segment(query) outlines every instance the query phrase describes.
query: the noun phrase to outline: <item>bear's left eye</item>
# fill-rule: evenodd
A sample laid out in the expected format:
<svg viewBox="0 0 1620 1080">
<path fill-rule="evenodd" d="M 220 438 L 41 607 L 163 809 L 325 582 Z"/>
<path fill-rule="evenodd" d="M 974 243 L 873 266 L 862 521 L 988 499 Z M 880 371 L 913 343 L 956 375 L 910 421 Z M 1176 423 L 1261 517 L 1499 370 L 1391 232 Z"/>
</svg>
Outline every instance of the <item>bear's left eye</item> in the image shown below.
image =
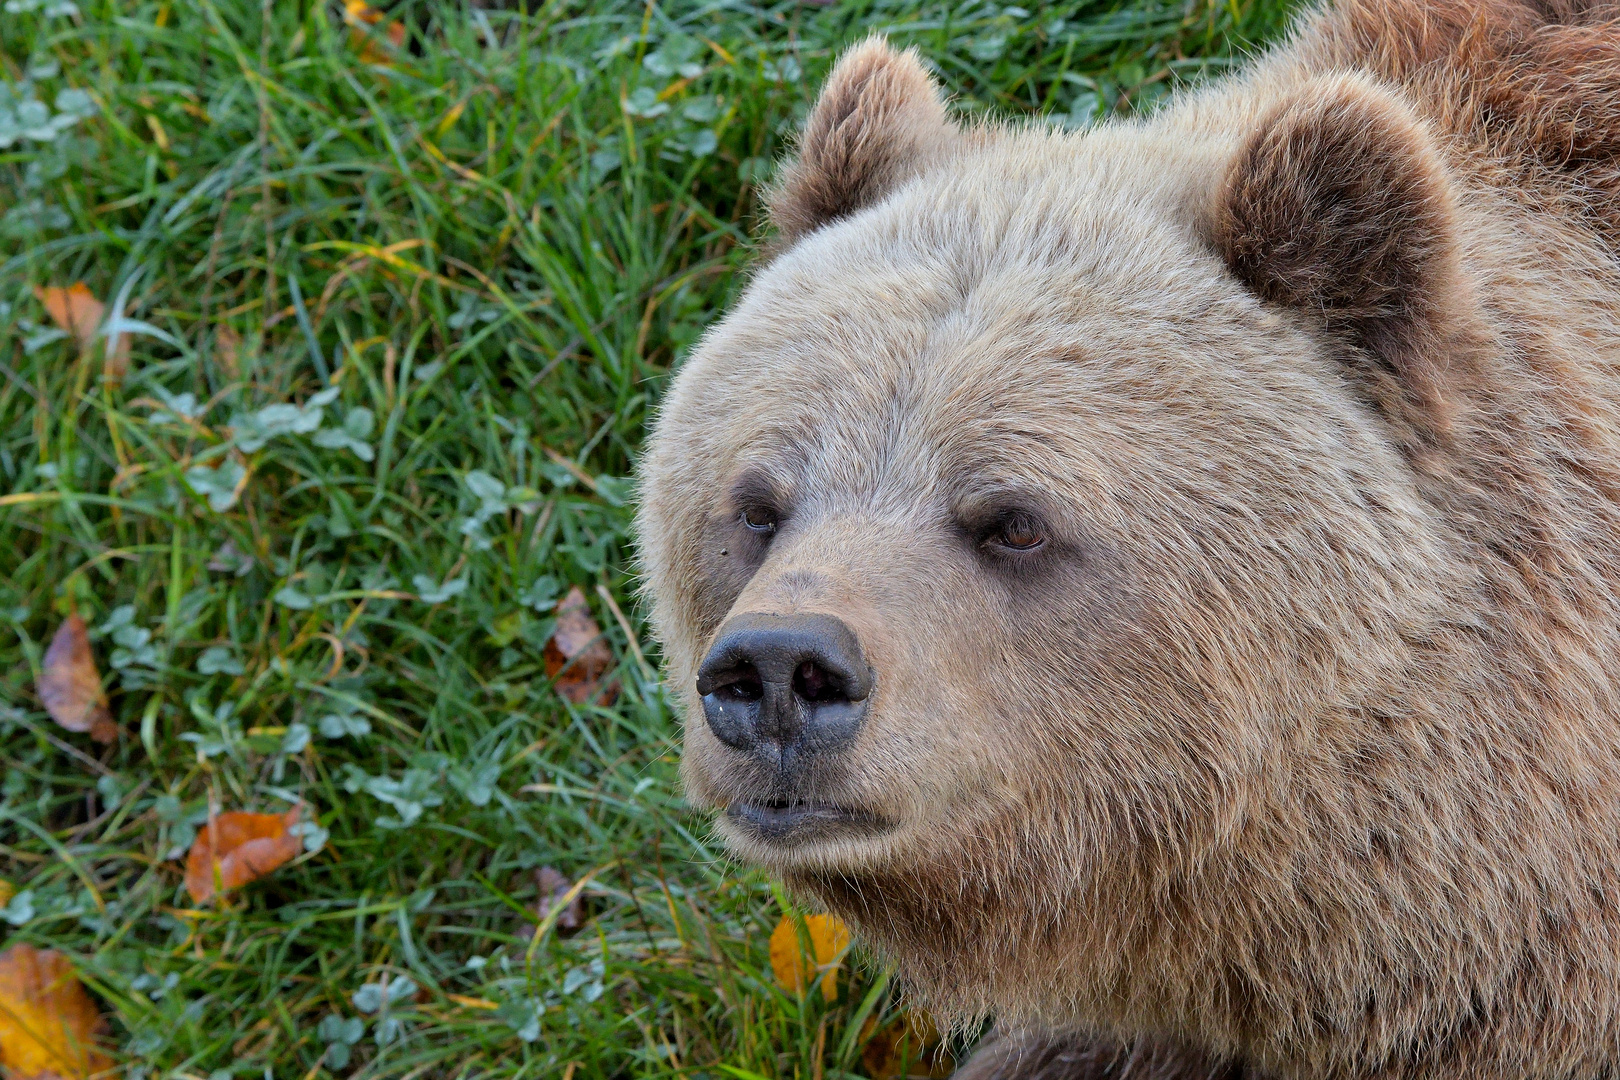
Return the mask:
<svg viewBox="0 0 1620 1080">
<path fill-rule="evenodd" d="M 1044 546 L 1047 541 L 1046 531 L 1042 523 L 1028 515 L 1020 513 L 1010 515 L 999 520 L 984 539 L 985 545 L 1013 552 L 1032 552 Z"/>
</svg>

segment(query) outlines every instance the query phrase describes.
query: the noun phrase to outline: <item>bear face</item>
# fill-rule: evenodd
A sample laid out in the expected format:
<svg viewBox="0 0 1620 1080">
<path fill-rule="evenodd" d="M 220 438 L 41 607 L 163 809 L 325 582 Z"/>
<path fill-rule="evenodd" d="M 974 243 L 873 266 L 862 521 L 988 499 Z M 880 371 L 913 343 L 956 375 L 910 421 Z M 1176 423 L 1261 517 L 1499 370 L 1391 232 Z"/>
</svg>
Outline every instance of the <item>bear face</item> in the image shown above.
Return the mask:
<svg viewBox="0 0 1620 1080">
<path fill-rule="evenodd" d="M 728 741 L 712 722 L 687 725 L 684 776 L 693 801 L 721 811 L 719 829 L 738 852 L 777 870 L 905 870 L 909 860 L 937 860 L 950 841 L 1032 819 L 1065 835 L 1065 877 L 1149 842 L 1193 857 L 1228 834 L 1256 796 L 1254 778 L 1327 707 L 1356 692 L 1342 673 L 1403 669 L 1403 634 L 1422 634 L 1449 588 L 1443 544 L 1383 419 L 1345 382 L 1341 341 L 1264 303 L 1211 241 L 1214 145 L 1183 148 L 1135 127 L 1070 138 L 1036 131 L 960 133 L 919 105 L 871 119 L 872 124 L 940 124 L 934 135 L 889 140 L 934 166 L 868 171 L 908 177 L 871 204 L 810 230 L 769 264 L 675 379 L 645 463 L 642 543 L 674 684 L 686 690 L 689 717 L 705 716 L 696 676 L 722 628 L 738 618 L 819 615 L 842 621 L 873 678 L 857 729 L 833 751 L 798 746 L 815 735 Z M 870 44 L 844 64 L 912 66 L 915 61 Z M 937 90 L 919 78 L 904 90 L 937 103 Z"/>
</svg>

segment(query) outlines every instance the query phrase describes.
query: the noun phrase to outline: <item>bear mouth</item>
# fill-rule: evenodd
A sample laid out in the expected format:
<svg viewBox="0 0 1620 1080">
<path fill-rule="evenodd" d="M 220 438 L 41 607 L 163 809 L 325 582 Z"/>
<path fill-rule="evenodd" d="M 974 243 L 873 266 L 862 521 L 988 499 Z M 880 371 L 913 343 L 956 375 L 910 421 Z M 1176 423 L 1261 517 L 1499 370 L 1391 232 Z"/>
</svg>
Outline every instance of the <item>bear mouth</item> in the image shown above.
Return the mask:
<svg viewBox="0 0 1620 1080">
<path fill-rule="evenodd" d="M 782 799 L 733 802 L 726 811 L 727 818 L 759 839 L 776 842 L 798 842 L 826 836 L 858 834 L 871 835 L 888 831 L 894 824 L 870 812 L 827 803 Z"/>
</svg>

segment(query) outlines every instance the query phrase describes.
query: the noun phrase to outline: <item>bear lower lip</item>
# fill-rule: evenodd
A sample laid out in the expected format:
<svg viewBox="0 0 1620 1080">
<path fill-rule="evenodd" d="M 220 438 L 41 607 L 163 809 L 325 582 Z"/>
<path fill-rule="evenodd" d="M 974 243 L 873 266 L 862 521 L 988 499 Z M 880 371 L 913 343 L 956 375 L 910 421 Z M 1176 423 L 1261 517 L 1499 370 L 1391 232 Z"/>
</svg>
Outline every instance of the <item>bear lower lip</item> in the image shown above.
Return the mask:
<svg viewBox="0 0 1620 1080">
<path fill-rule="evenodd" d="M 869 812 L 822 803 L 775 800 L 733 803 L 727 810 L 727 817 L 762 839 L 771 841 L 806 840 L 823 834 L 859 832 L 868 834 L 886 831 L 892 824 Z"/>
</svg>

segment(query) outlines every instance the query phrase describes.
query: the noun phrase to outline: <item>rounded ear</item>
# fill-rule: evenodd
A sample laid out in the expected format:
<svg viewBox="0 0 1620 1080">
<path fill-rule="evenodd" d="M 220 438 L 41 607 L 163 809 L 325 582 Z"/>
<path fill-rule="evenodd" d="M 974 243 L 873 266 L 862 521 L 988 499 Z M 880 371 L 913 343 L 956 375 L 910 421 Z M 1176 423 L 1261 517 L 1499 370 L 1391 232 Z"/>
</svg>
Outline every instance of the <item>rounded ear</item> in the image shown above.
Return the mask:
<svg viewBox="0 0 1620 1080">
<path fill-rule="evenodd" d="M 1356 349 L 1350 356 L 1376 401 L 1422 442 L 1444 436 L 1461 397 L 1480 341 L 1480 308 L 1461 266 L 1450 177 L 1426 129 L 1407 106 L 1366 78 L 1346 75 L 1311 80 L 1265 117 L 1233 161 L 1218 196 L 1214 220 L 1215 240 L 1230 270 L 1259 296 L 1319 320 Z"/>
<path fill-rule="evenodd" d="M 914 49 L 896 53 L 881 36 L 873 36 L 843 54 L 826 82 L 799 139 L 796 158 L 790 161 L 776 187 L 767 195 L 769 214 L 785 242 L 790 243 L 811 231 L 875 203 L 940 155 L 957 130 L 947 117 L 940 89 L 921 64 Z"/>
</svg>

